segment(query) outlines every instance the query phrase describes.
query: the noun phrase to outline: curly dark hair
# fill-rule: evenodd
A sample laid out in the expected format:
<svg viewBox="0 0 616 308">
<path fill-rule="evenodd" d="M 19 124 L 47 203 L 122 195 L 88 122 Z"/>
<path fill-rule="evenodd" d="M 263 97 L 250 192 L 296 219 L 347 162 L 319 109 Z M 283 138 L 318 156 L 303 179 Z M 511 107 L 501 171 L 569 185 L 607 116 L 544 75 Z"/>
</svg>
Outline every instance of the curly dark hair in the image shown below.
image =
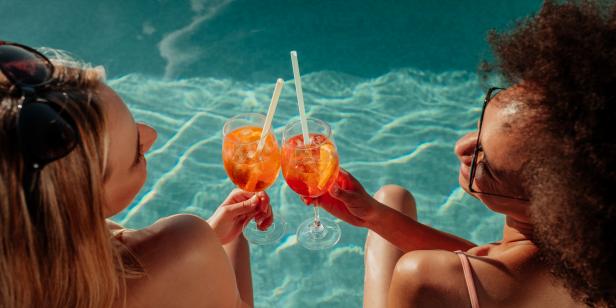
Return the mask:
<svg viewBox="0 0 616 308">
<path fill-rule="evenodd" d="M 488 39 L 496 56 L 495 62 L 488 66 L 488 70 L 497 70 L 510 84 L 525 84 L 541 98 L 527 103 L 529 108 L 539 111 L 543 120 L 535 127 L 541 137 L 526 141 L 533 157 L 526 171 L 532 197 L 531 214 L 542 256 L 556 277 L 561 279 L 574 298 L 590 306 L 605 307 L 616 307 L 616 206 L 615 202 L 616 176 L 616 7 L 613 3 L 586 1 L 570 1 L 562 3 L 547 0 L 538 14 L 518 23 L 514 30 L 503 33 L 491 32 Z"/>
</svg>

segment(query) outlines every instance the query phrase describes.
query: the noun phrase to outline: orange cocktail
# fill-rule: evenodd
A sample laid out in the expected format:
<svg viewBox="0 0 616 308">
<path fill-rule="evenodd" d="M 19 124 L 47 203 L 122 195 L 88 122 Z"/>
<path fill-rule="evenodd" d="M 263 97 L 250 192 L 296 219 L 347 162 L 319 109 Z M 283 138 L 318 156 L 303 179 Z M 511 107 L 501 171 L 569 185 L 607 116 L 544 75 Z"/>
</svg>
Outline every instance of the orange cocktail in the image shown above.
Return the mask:
<svg viewBox="0 0 616 308">
<path fill-rule="evenodd" d="M 244 126 L 233 130 L 225 135 L 223 143 L 223 150 L 222 152 L 224 167 L 231 181 L 238 187 L 246 191 L 255 192 L 259 192 L 264 190 L 273 184 L 277 178 L 280 166 L 280 154 L 277 142 L 271 132 L 267 137 L 262 150 L 257 153 L 257 147 L 261 134 L 262 128 L 254 126 Z"/>
<path fill-rule="evenodd" d="M 283 133 L 282 156 L 282 167 L 283 175 L 289 187 L 298 194 L 304 197 L 316 198 L 326 193 L 335 181 L 339 172 L 339 160 L 335 144 L 333 140 L 330 126 L 323 121 L 312 118 L 307 118 L 305 123 L 294 121 L 286 125 Z M 341 231 L 336 222 L 327 218 L 321 218 L 317 207 L 315 205 L 313 218 L 308 219 L 301 223 L 297 230 L 297 240 L 303 246 L 311 250 L 324 249 L 334 246 L 340 238 Z M 307 140 L 303 139 L 305 135 Z"/>
<path fill-rule="evenodd" d="M 280 151 L 273 131 L 270 129 L 264 140 L 262 148 L 258 150 L 261 135 L 266 117 L 260 114 L 248 113 L 234 116 L 226 121 L 223 128 L 223 134 L 222 157 L 225 170 L 231 181 L 240 189 L 251 192 L 260 192 L 265 190 L 274 183 L 278 175 L 280 167 Z M 253 220 L 244 228 L 244 234 L 251 243 L 258 244 L 269 244 L 277 241 L 283 236 L 287 225 L 279 215 L 267 230 L 259 230 Z"/>
<path fill-rule="evenodd" d="M 301 196 L 310 197 L 317 197 L 322 195 L 328 190 L 335 180 L 337 176 L 339 168 L 339 160 L 334 143 L 325 136 L 321 134 L 310 134 L 310 145 L 304 144 L 302 135 L 298 135 L 291 138 L 284 144 L 282 157 L 283 171 L 283 175 L 289 187 Z"/>
</svg>

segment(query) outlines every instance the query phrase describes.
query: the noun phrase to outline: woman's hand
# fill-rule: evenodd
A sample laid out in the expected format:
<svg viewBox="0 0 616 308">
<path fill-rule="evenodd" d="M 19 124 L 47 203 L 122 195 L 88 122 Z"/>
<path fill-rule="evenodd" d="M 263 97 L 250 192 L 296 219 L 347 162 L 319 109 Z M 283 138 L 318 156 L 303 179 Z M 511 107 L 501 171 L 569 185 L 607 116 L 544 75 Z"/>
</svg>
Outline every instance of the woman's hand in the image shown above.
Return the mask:
<svg viewBox="0 0 616 308">
<path fill-rule="evenodd" d="M 333 215 L 353 225 L 363 227 L 368 227 L 374 220 L 379 209 L 383 206 L 365 191 L 361 184 L 349 173 L 341 168 L 336 181 L 329 190 L 323 195 L 317 198 L 303 198 L 307 204 L 315 204 L 323 208 Z"/>
<path fill-rule="evenodd" d="M 219 206 L 215 212 L 207 221 L 215 231 L 223 245 L 232 241 L 240 234 L 247 223 L 254 218 L 260 230 L 265 230 L 273 223 L 273 214 L 271 208 L 269 197 L 265 192 L 254 193 L 245 191 L 238 189 L 234 189 L 223 203 Z"/>
</svg>

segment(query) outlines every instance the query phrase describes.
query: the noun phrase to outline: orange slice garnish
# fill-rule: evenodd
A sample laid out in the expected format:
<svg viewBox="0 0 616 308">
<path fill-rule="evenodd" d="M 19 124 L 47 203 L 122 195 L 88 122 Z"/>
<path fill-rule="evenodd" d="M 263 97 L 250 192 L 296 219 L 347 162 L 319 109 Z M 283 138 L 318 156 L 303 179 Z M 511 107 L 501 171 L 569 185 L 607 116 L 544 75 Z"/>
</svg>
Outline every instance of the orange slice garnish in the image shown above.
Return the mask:
<svg viewBox="0 0 616 308">
<path fill-rule="evenodd" d="M 325 143 L 320 147 L 319 170 L 319 179 L 317 185 L 318 189 L 323 189 L 330 179 L 337 168 L 337 160 L 334 145 L 329 143 Z"/>
</svg>

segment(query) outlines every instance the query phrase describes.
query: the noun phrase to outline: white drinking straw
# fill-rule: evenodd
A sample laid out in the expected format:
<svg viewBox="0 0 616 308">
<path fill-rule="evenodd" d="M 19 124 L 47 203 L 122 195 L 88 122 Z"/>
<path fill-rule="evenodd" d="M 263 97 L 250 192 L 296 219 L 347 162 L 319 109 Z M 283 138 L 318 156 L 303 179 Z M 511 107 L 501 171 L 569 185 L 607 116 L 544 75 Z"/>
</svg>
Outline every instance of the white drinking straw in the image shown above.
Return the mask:
<svg viewBox="0 0 616 308">
<path fill-rule="evenodd" d="M 284 85 L 284 80 L 278 77 L 275 87 L 271 100 L 266 117 L 264 125 L 262 129 L 261 136 L 257 148 L 256 153 L 260 153 L 265 144 L 266 136 L 268 135 L 271 128 L 273 117 L 275 113 L 281 92 Z"/>
<path fill-rule="evenodd" d="M 307 121 L 306 115 L 305 114 L 304 101 L 301 83 L 297 53 L 295 50 L 290 52 L 293 71 L 297 98 L 299 111 L 300 115 L 300 120 L 303 136 L 305 146 L 306 145 L 310 145 L 311 142 L 309 136 Z"/>
</svg>

